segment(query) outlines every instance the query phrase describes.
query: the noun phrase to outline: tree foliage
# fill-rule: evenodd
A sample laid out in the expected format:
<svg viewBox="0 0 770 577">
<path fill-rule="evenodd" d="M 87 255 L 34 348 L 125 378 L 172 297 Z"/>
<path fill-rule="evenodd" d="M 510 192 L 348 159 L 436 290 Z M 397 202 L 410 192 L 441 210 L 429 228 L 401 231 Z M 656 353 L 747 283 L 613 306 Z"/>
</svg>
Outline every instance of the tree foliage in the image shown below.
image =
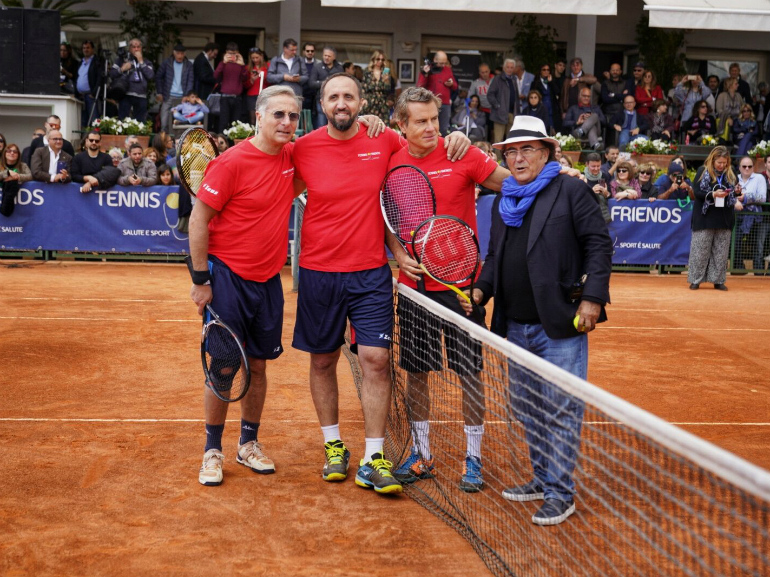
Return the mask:
<svg viewBox="0 0 770 577">
<path fill-rule="evenodd" d="M 683 74 L 685 70 L 685 31 L 678 29 L 669 29 L 650 27 L 648 13 L 644 12 L 636 26 L 636 40 L 646 68 L 652 70 L 656 77 L 658 84 L 667 89 L 674 74 Z"/>
<path fill-rule="evenodd" d="M 71 8 L 78 4 L 82 4 L 87 2 L 87 0 L 33 0 L 25 5 L 23 0 L 2 0 L 2 4 L 8 7 L 43 9 L 56 10 L 60 12 L 61 20 L 61 26 L 72 25 L 76 26 L 84 30 L 88 29 L 88 19 L 95 19 L 100 17 L 100 13 L 95 10 L 75 10 Z"/>
<path fill-rule="evenodd" d="M 133 14 L 129 15 L 126 11 L 121 13 L 119 22 L 122 32 L 132 37 L 139 38 L 143 43 L 143 55 L 153 63 L 158 64 L 165 47 L 180 40 L 180 29 L 174 21 L 186 20 L 192 15 L 192 11 L 176 6 L 174 2 L 151 0 L 135 0 L 131 5 Z"/>
<path fill-rule="evenodd" d="M 544 64 L 553 65 L 557 58 L 555 40 L 558 36 L 558 32 L 550 26 L 542 25 L 538 22 L 536 16 L 528 14 L 514 16 L 511 20 L 511 24 L 514 28 L 515 33 L 513 41 L 514 54 L 523 59 L 527 70 L 532 71 L 538 70 Z"/>
</svg>

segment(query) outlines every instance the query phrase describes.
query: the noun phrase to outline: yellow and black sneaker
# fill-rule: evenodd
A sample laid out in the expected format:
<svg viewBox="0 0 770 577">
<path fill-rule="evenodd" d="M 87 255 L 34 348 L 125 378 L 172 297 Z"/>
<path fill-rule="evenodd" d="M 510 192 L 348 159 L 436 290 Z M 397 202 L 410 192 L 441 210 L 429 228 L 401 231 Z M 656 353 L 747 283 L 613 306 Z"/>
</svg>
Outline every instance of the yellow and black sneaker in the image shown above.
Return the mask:
<svg viewBox="0 0 770 577">
<path fill-rule="evenodd" d="M 395 493 L 401 493 L 403 489 L 402 485 L 394 478 L 390 470 L 392 466 L 391 462 L 384 459 L 383 453 L 376 453 L 372 455 L 372 460 L 366 463 L 362 459 L 354 482 L 359 486 L 369 489 L 373 489 L 378 493 L 386 494 Z"/>
<path fill-rule="evenodd" d="M 349 463 L 350 454 L 344 444 L 341 440 L 334 440 L 324 444 L 326 459 L 324 466 L 322 475 L 324 480 L 330 482 L 338 482 L 346 480 Z"/>
</svg>

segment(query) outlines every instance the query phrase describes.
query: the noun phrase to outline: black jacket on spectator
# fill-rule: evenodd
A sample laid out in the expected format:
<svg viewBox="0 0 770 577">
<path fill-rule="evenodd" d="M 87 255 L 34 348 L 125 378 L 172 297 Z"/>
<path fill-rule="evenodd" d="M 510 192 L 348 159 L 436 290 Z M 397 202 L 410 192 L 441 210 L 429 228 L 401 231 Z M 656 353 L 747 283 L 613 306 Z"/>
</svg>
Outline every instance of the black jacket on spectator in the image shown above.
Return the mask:
<svg viewBox="0 0 770 577">
<path fill-rule="evenodd" d="M 101 151 L 94 159 L 85 151 L 74 156 L 71 167 L 71 174 L 73 182 L 84 183 L 84 176 L 93 176 L 99 181 L 98 188 L 103 189 L 114 186 L 121 175 L 120 170 L 112 164 L 112 158 L 107 154 Z"/>
<path fill-rule="evenodd" d="M 646 134 L 649 129 L 649 124 L 646 116 L 636 113 L 636 118 L 637 126 L 640 130 L 640 134 Z M 620 125 L 622 128 L 625 120 L 625 110 L 622 110 L 611 117 L 609 122 L 609 126 Z"/>
<path fill-rule="evenodd" d="M 213 90 L 216 83 L 214 75 L 214 70 L 209 63 L 208 59 L 205 52 L 201 52 L 195 59 L 193 65 L 194 81 L 195 89 L 198 95 L 202 100 L 206 100 Z"/>
<path fill-rule="evenodd" d="M 32 141 L 29 149 L 29 153 L 30 163 L 26 163 L 31 166 L 31 159 L 35 152 L 38 148 L 46 146 L 42 136 L 36 138 Z M 75 157 L 75 152 L 73 147 L 70 141 L 64 139 L 63 144 L 62 150 L 67 153 L 71 157 Z"/>
<path fill-rule="evenodd" d="M 95 97 L 104 80 L 104 64 L 97 55 L 94 55 L 88 70 L 88 78 L 89 86 L 91 90 L 90 94 Z M 73 80 L 76 91 L 77 91 L 77 80 L 79 76 L 79 67 L 74 76 Z"/>
</svg>

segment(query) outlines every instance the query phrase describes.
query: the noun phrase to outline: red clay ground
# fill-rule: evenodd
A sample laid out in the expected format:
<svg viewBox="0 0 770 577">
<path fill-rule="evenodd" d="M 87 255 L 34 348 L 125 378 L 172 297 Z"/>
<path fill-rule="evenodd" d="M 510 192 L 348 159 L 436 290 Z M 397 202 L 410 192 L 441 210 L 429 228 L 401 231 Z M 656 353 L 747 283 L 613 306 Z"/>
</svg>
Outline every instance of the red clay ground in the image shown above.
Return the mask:
<svg viewBox="0 0 770 577">
<path fill-rule="evenodd" d="M 340 485 L 321 481 L 322 440 L 307 388 L 307 355 L 290 348 L 296 299 L 286 273 L 285 354 L 268 368 L 270 390 L 259 436 L 279 469 L 274 476 L 259 476 L 234 463 L 238 412 L 234 406 L 225 432 L 226 478 L 221 488 L 203 488 L 196 481 L 203 446 L 202 389 L 198 352 L 199 318 L 188 298 L 189 278 L 183 265 L 96 264 L 1 261 L 0 270 L 0 356 L 3 360 L 0 441 L 3 447 L 0 480 L 5 491 L 0 506 L 0 575 L 351 575 L 484 575 L 488 572 L 466 541 L 407 497 L 387 498 L 362 490 L 350 480 Z M 684 276 L 613 275 L 610 320 L 591 336 L 590 381 L 657 414 L 692 431 L 766 468 L 770 467 L 770 395 L 770 279 L 743 277 L 728 279 L 729 292 L 688 290 Z M 361 411 L 345 359 L 340 364 L 342 432 L 356 460 L 364 447 Z"/>
</svg>

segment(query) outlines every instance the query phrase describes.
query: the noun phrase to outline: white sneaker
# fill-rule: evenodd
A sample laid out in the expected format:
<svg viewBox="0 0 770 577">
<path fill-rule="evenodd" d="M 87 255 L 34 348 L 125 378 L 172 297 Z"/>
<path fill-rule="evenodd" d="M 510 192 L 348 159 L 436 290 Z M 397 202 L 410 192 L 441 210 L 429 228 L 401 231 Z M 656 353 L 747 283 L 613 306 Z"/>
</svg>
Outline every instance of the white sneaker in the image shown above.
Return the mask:
<svg viewBox="0 0 770 577">
<path fill-rule="evenodd" d="M 263 453 L 261 444 L 256 441 L 249 441 L 243 445 L 239 445 L 238 449 L 238 453 L 236 458 L 237 462 L 252 469 L 255 473 L 264 474 L 271 474 L 275 472 L 274 462 Z"/>
<path fill-rule="evenodd" d="M 203 461 L 199 473 L 199 481 L 202 485 L 209 486 L 217 486 L 221 484 L 223 480 L 223 469 L 224 455 L 216 449 L 209 449 L 204 455 Z"/>
</svg>

